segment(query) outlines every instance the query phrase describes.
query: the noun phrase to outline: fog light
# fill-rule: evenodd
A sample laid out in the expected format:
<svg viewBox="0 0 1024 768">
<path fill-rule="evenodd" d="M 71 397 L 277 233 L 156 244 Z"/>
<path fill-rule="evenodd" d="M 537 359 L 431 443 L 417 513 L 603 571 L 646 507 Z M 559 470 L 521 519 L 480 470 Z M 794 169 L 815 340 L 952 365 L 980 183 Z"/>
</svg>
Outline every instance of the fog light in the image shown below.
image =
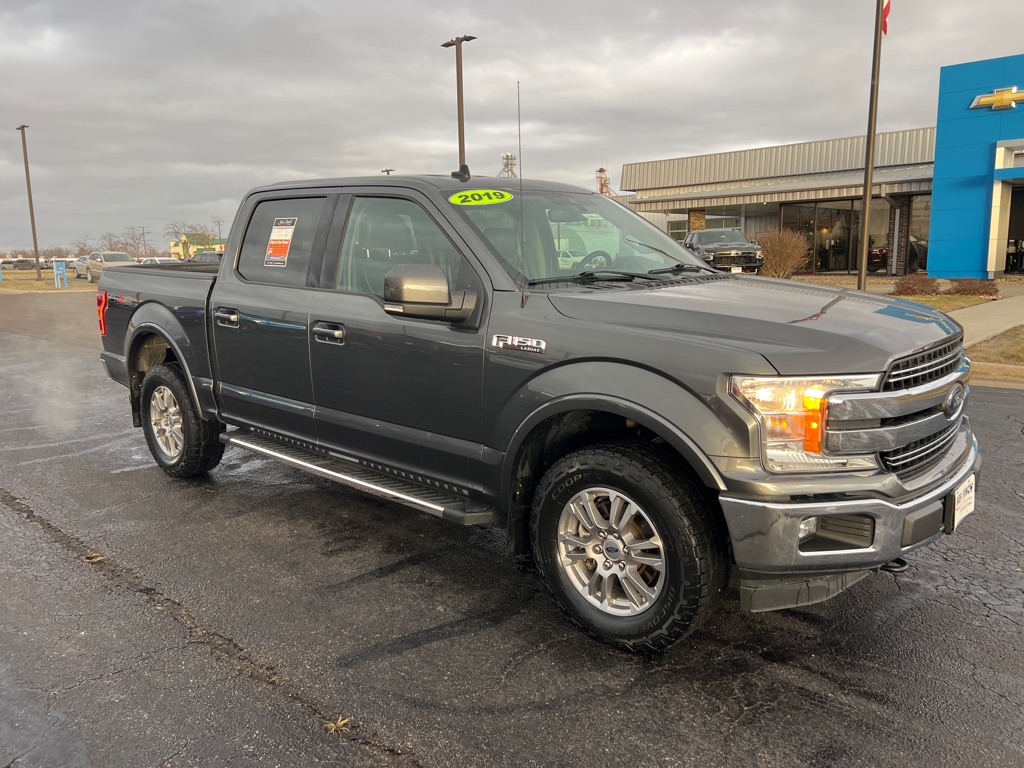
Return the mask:
<svg viewBox="0 0 1024 768">
<path fill-rule="evenodd" d="M 818 517 L 809 517 L 800 521 L 798 531 L 798 537 L 801 542 L 813 536 L 817 532 L 818 524 Z"/>
</svg>

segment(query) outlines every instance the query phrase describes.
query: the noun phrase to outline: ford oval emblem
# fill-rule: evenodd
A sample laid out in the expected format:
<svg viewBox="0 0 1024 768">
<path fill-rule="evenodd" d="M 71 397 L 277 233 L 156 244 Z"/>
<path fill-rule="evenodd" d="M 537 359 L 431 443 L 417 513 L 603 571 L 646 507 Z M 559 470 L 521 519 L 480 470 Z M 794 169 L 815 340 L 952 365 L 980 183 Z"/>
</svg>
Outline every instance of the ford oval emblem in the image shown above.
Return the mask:
<svg viewBox="0 0 1024 768">
<path fill-rule="evenodd" d="M 617 544 L 609 542 L 605 546 L 605 551 L 610 555 L 615 556 L 619 554 L 619 548 Z"/>
<path fill-rule="evenodd" d="M 962 383 L 957 383 L 950 391 L 947 396 L 943 408 L 945 413 L 950 419 L 958 414 L 964 404 L 966 397 L 966 390 Z"/>
</svg>

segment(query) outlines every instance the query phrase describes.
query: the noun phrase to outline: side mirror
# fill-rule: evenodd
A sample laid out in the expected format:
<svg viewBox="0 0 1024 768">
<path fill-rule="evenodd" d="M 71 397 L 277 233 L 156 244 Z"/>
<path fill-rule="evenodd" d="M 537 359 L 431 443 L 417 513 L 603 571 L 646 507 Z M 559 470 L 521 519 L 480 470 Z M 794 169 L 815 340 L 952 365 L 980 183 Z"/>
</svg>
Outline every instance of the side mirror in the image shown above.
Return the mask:
<svg viewBox="0 0 1024 768">
<path fill-rule="evenodd" d="M 434 265 L 407 264 L 394 267 L 386 275 L 384 281 L 384 308 L 387 313 L 398 316 L 459 322 L 465 321 L 473 315 L 477 302 L 476 292 L 468 290 L 451 292 L 446 275 L 440 267 Z"/>
</svg>

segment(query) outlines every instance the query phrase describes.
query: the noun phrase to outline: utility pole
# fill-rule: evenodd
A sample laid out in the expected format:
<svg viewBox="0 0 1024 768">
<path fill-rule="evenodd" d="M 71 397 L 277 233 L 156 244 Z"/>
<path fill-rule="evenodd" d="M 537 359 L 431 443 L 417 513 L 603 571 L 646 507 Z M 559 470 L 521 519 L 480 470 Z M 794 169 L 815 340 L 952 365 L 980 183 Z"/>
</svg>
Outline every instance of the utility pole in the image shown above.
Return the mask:
<svg viewBox="0 0 1024 768">
<path fill-rule="evenodd" d="M 146 233 L 144 225 L 143 227 L 140 227 L 142 235 L 143 246 L 142 251 L 142 257 L 146 259 L 148 252 L 146 241 Z"/>
<path fill-rule="evenodd" d="M 30 126 L 23 124 L 16 128 L 21 134 L 28 200 L 33 245 L 37 276 L 37 280 L 42 280 L 41 268 L 34 215 L 34 210 L 30 178 L 25 129 Z"/>
<path fill-rule="evenodd" d="M 862 291 L 866 290 L 866 271 L 869 246 L 869 224 L 872 176 L 874 160 L 878 82 L 879 77 L 881 45 L 887 0 L 876 0 L 876 12 L 868 120 L 865 147 L 865 161 L 864 184 L 862 204 L 862 223 L 860 239 L 857 288 Z M 894 258 L 898 249 L 889 248 Z M 894 237 L 894 241 L 898 241 L 898 232 Z"/>
<path fill-rule="evenodd" d="M 457 106 L 458 133 L 459 147 L 459 170 L 452 173 L 452 177 L 462 181 L 467 181 L 470 177 L 469 170 L 466 164 L 465 151 L 464 116 L 462 58 L 462 44 L 477 38 L 471 35 L 463 35 L 443 43 L 442 47 L 455 47 L 456 51 Z"/>
<path fill-rule="evenodd" d="M 222 239 L 221 228 L 223 223 L 223 219 L 219 217 L 213 217 L 213 221 L 217 227 L 218 236 L 218 240 Z"/>
<path fill-rule="evenodd" d="M 385 168 L 381 169 L 381 173 L 383 173 L 389 176 L 396 169 L 390 168 Z"/>
</svg>

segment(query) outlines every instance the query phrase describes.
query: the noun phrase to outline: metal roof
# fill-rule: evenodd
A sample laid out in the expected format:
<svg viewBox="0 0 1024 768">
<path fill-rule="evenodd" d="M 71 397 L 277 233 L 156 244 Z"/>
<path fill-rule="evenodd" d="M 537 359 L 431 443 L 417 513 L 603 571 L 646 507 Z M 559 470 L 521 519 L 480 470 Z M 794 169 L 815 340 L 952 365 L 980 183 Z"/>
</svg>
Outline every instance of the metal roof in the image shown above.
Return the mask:
<svg viewBox="0 0 1024 768">
<path fill-rule="evenodd" d="M 864 135 L 851 137 L 663 160 L 627 164 L 623 166 L 620 188 L 638 192 L 636 204 L 656 194 L 688 194 L 701 185 L 730 183 L 739 188 L 741 182 L 864 170 L 865 140 Z M 932 163 L 934 158 L 935 127 L 876 134 L 875 165 L 879 168 L 895 166 L 920 166 Z"/>
<path fill-rule="evenodd" d="M 863 195 L 863 169 L 852 171 L 758 180 L 740 184 L 703 185 L 700 189 L 663 194 L 639 194 L 628 202 L 634 210 L 645 212 L 663 212 L 729 205 L 828 199 L 855 197 Z M 872 181 L 872 195 L 930 192 L 934 165 L 928 164 L 874 169 Z"/>
</svg>

